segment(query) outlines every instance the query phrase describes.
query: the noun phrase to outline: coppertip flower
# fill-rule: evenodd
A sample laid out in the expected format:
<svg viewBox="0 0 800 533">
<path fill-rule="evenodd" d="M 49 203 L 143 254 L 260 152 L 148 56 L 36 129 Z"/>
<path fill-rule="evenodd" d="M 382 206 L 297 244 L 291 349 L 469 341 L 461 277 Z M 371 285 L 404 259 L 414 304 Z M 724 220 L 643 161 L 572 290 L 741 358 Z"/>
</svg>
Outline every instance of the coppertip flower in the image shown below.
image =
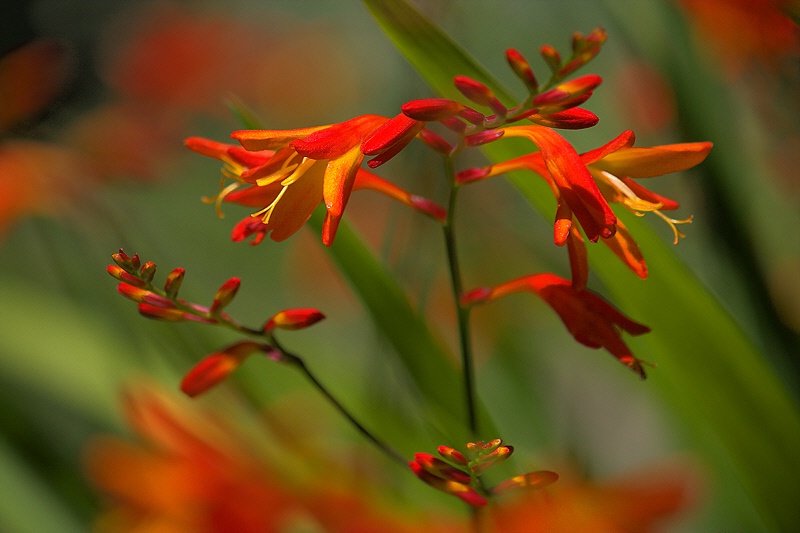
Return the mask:
<svg viewBox="0 0 800 533">
<path fill-rule="evenodd" d="M 182 391 L 191 397 L 195 397 L 207 391 L 224 380 L 241 365 L 246 358 L 257 352 L 270 352 L 274 349 L 268 345 L 248 341 L 244 341 L 229 346 L 221 351 L 208 355 L 192 368 L 184 377 L 180 386 Z"/>
<path fill-rule="evenodd" d="M 316 309 L 310 308 L 298 308 L 281 311 L 272 316 L 267 322 L 264 327 L 264 331 L 269 333 L 275 329 L 294 330 L 303 329 L 312 325 L 324 319 L 325 315 Z"/>
</svg>

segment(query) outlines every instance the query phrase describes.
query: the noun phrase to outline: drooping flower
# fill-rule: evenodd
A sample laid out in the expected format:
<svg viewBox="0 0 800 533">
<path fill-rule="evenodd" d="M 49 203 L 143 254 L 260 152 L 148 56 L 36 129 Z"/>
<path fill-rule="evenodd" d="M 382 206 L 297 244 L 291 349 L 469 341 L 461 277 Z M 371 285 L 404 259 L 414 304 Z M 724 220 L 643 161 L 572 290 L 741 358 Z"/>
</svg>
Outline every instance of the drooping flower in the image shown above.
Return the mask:
<svg viewBox="0 0 800 533">
<path fill-rule="evenodd" d="M 188 138 L 185 143 L 191 150 L 224 161 L 223 176 L 234 180 L 232 184 L 224 185 L 214 201 L 219 205 L 223 201 L 236 203 L 258 209 L 249 220 L 241 222 L 234 231 L 234 240 L 241 240 L 251 235 L 256 235 L 254 243 L 260 242 L 268 233 L 274 241 L 282 241 L 301 229 L 319 203 L 324 202 L 326 213 L 322 238 L 326 245 L 332 244 L 338 225 L 351 193 L 354 189 L 370 189 L 379 191 L 435 218 L 442 220 L 444 211 L 433 203 L 408 193 L 359 167 L 364 157 L 361 147 L 362 139 L 387 122 L 386 118 L 375 115 L 364 115 L 335 125 L 291 130 L 243 130 L 232 133 L 244 146 L 238 147 L 199 138 Z"/>
<path fill-rule="evenodd" d="M 464 303 L 471 304 L 491 301 L 506 295 L 523 291 L 535 293 L 545 301 L 559 316 L 569 332 L 576 341 L 591 348 L 604 348 L 623 364 L 644 379 L 646 375 L 641 360 L 635 357 L 621 336 L 621 330 L 633 335 L 639 335 L 649 332 L 650 328 L 631 320 L 598 295 L 588 290 L 577 290 L 570 281 L 549 273 L 541 273 L 522 277 L 506 282 L 492 288 L 483 288 L 472 291 L 463 296 Z"/>
</svg>

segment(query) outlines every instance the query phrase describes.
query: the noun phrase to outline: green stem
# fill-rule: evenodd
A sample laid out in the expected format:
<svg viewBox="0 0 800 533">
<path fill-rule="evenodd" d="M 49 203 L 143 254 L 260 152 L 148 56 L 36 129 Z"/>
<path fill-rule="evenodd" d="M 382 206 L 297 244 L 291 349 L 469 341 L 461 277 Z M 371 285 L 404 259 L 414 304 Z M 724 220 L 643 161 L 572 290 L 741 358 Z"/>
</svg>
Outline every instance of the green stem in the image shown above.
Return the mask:
<svg viewBox="0 0 800 533">
<path fill-rule="evenodd" d="M 316 377 L 308 368 L 304 362 L 300 357 L 285 350 L 277 341 L 274 336 L 270 336 L 270 344 L 279 351 L 286 361 L 300 370 L 317 390 L 331 403 L 333 407 L 351 423 L 359 433 L 376 446 L 392 459 L 405 466 L 408 461 L 403 455 L 379 439 L 354 417 L 343 405 Z"/>
<path fill-rule="evenodd" d="M 478 432 L 477 410 L 476 406 L 472 347 L 469 323 L 470 309 L 462 304 L 460 300 L 463 293 L 463 287 L 458 257 L 454 227 L 455 210 L 458 187 L 455 183 L 455 178 L 452 158 L 446 158 L 446 170 L 451 179 L 452 186 L 449 199 L 446 219 L 443 228 L 450 277 L 454 302 L 456 310 L 464 386 L 465 401 L 469 431 L 474 438 Z"/>
</svg>

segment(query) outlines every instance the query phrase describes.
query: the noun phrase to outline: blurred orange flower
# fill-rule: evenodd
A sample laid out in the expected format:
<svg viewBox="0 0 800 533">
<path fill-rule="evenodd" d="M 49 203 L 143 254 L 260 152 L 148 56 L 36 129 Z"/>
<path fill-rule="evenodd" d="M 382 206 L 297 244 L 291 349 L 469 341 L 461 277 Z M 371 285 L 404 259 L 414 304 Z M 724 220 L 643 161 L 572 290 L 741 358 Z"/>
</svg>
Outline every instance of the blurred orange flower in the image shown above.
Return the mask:
<svg viewBox="0 0 800 533">
<path fill-rule="evenodd" d="M 709 42 L 714 52 L 720 56 L 728 73 L 737 77 L 751 62 L 758 62 L 774 68 L 779 60 L 790 55 L 797 56 L 800 51 L 800 28 L 784 11 L 794 3 L 790 0 L 675 0 L 695 25 L 698 37 Z"/>
<path fill-rule="evenodd" d="M 269 467 L 257 450 L 221 419 L 152 387 L 141 384 L 124 396 L 125 416 L 140 440 L 135 442 L 116 437 L 102 437 L 95 440 L 87 451 L 87 470 L 91 481 L 109 496 L 109 506 L 95 526 L 99 532 L 177 533 L 222 532 L 251 533 L 278 533 L 306 527 L 328 532 L 355 533 L 385 532 L 390 533 L 410 533 L 423 530 L 435 533 L 462 531 L 456 526 L 440 526 L 437 521 L 408 519 L 380 508 L 366 481 L 364 490 L 346 490 L 338 485 L 336 476 L 318 476 L 312 484 L 300 486 L 289 481 L 286 475 Z"/>
<path fill-rule="evenodd" d="M 649 467 L 613 481 L 598 483 L 574 476 L 564 476 L 555 484 L 543 491 L 531 491 L 517 498 L 507 500 L 493 508 L 487 522 L 497 533 L 567 533 L 580 532 L 603 533 L 644 533 L 663 530 L 671 519 L 679 518 L 682 512 L 688 511 L 698 500 L 700 489 L 700 480 L 695 468 L 685 463 Z"/>
</svg>

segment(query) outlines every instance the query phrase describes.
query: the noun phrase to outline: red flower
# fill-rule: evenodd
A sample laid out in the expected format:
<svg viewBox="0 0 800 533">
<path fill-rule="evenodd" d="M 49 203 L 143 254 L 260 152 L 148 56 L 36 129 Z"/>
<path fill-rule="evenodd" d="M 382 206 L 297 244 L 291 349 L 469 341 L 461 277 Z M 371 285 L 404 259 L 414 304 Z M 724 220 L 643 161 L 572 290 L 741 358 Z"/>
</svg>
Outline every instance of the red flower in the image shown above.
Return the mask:
<svg viewBox="0 0 800 533">
<path fill-rule="evenodd" d="M 198 138 L 188 138 L 185 143 L 191 149 L 224 162 L 223 175 L 235 182 L 224 186 L 214 201 L 219 205 L 222 200 L 260 209 L 251 216 L 260 220 L 260 226 L 252 220 L 241 222 L 234 231 L 234 240 L 241 240 L 251 235 L 256 234 L 255 243 L 260 242 L 267 233 L 274 241 L 283 241 L 303 226 L 319 203 L 324 202 L 327 211 L 322 238 L 326 245 L 332 244 L 340 219 L 353 189 L 370 189 L 382 192 L 437 219 L 444 218 L 443 210 L 434 204 L 409 194 L 359 167 L 364 157 L 361 148 L 361 140 L 387 122 L 386 118 L 374 115 L 364 115 L 335 125 L 291 130 L 242 130 L 233 133 L 233 137 L 239 140 L 244 148 Z"/>
<path fill-rule="evenodd" d="M 478 289 L 463 296 L 464 303 L 474 303 L 490 301 L 509 294 L 524 291 L 533 292 L 542 298 L 559 316 L 572 336 L 580 343 L 591 348 L 604 348 L 643 379 L 646 377 L 641 361 L 632 354 L 630 349 L 622 339 L 620 330 L 633 335 L 639 335 L 651 331 L 648 327 L 633 321 L 624 315 L 598 295 L 588 290 L 576 290 L 570 281 L 549 273 L 543 273 L 522 277 L 502 284 L 490 289 Z"/>
</svg>

